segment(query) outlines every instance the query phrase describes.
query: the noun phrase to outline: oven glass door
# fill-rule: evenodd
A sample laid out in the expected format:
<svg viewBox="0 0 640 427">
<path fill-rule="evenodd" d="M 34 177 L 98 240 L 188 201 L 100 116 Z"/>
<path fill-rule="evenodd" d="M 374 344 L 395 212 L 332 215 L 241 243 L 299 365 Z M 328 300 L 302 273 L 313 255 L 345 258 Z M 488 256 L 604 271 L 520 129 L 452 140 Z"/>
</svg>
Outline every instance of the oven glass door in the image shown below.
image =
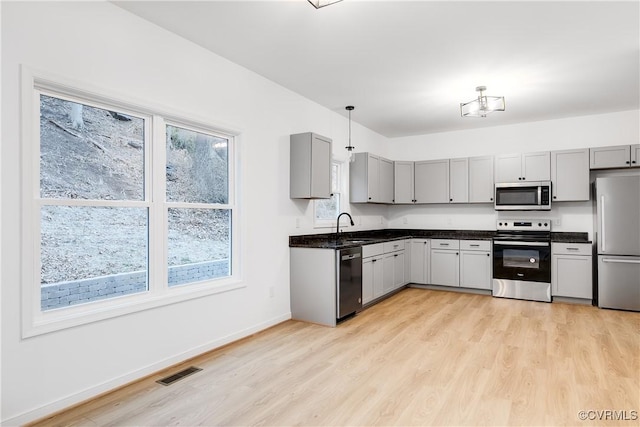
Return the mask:
<svg viewBox="0 0 640 427">
<path fill-rule="evenodd" d="M 496 239 L 493 246 L 493 264 L 494 278 L 499 279 L 530 281 L 548 283 L 551 281 L 551 251 L 549 242 L 497 241 Z"/>
</svg>

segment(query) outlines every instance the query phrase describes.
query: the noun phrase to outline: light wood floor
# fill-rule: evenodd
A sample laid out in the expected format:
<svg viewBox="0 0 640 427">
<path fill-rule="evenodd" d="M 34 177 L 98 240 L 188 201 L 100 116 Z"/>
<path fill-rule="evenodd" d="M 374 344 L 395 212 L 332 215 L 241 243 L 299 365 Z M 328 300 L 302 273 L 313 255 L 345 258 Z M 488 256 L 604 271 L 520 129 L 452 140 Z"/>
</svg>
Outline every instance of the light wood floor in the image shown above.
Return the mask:
<svg viewBox="0 0 640 427">
<path fill-rule="evenodd" d="M 494 298 L 486 296 L 408 288 L 333 329 L 291 320 L 244 340 L 191 360 L 188 364 L 205 369 L 166 388 L 153 382 L 184 367 L 169 370 L 42 421 L 39 425 L 228 425 L 308 426 L 433 425 L 610 425 L 637 426 L 633 411 L 640 415 L 640 314 L 558 303 L 552 304 Z M 627 420 L 598 419 L 582 421 L 577 417 L 579 411 L 613 411 Z"/>
</svg>

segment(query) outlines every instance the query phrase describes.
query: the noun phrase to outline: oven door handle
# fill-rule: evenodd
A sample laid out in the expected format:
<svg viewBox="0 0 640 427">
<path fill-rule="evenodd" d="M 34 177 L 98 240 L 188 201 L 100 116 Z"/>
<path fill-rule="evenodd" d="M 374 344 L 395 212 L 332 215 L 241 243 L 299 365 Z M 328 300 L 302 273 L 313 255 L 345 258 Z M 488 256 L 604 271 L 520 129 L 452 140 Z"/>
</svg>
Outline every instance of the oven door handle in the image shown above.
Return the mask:
<svg viewBox="0 0 640 427">
<path fill-rule="evenodd" d="M 511 241 L 495 241 L 494 239 L 494 244 L 510 246 L 527 246 L 546 247 L 550 246 L 550 242 L 533 242 Z"/>
</svg>

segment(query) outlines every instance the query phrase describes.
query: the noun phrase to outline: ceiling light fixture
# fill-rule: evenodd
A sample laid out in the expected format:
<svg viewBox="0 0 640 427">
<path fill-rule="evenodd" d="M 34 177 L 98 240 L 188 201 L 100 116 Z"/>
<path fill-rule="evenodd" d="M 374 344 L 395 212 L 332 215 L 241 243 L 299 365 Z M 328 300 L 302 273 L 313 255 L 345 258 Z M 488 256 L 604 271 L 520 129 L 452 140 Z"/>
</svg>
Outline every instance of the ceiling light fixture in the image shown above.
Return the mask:
<svg viewBox="0 0 640 427">
<path fill-rule="evenodd" d="M 461 117 L 485 117 L 489 114 L 495 111 L 505 111 L 505 102 L 504 97 L 489 96 L 483 95 L 483 91 L 487 90 L 485 86 L 477 86 L 476 91 L 480 93 L 476 99 L 466 103 L 460 103 Z"/>
<path fill-rule="evenodd" d="M 309 0 L 307 1 L 311 4 L 317 9 L 336 3 L 341 1 L 343 0 Z"/>
<path fill-rule="evenodd" d="M 349 158 L 351 161 L 352 155 L 351 156 L 352 151 L 356 148 L 352 146 L 351 139 L 351 112 L 356 108 L 353 106 L 346 106 L 345 108 L 348 112 L 349 122 L 348 142 L 348 146 L 344 147 L 349 153 Z"/>
</svg>

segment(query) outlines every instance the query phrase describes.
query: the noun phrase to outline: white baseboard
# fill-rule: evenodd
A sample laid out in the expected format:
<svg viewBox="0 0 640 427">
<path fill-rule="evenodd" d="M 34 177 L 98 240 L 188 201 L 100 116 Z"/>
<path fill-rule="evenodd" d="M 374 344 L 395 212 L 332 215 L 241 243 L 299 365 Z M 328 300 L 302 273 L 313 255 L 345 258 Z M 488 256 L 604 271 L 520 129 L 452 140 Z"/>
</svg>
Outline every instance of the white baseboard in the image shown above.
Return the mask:
<svg viewBox="0 0 640 427">
<path fill-rule="evenodd" d="M 65 397 L 43 406 L 23 413 L 17 416 L 1 421 L 0 426 L 17 426 L 38 420 L 52 414 L 88 400 L 102 394 L 140 379 L 186 360 L 239 340 L 292 318 L 290 312 L 266 321 L 199 346 L 139 369 Z"/>
</svg>

